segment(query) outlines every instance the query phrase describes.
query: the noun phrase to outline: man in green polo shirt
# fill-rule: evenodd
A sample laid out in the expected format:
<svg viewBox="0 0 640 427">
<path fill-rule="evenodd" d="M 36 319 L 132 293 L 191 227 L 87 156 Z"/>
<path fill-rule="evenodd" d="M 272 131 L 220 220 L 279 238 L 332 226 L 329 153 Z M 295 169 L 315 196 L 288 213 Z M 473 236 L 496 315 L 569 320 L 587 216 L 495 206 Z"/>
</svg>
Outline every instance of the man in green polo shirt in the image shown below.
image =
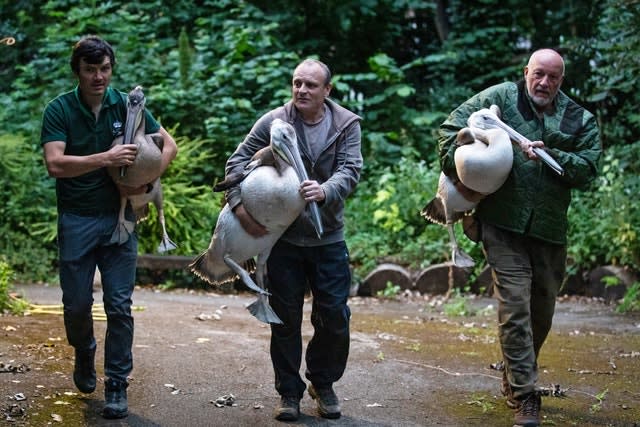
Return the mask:
<svg viewBox="0 0 640 427">
<path fill-rule="evenodd" d="M 87 36 L 78 41 L 73 49 L 70 64 L 79 84 L 74 90 L 60 95 L 49 103 L 44 110 L 41 138 L 47 170 L 50 176 L 56 178 L 58 219 L 59 273 L 63 294 L 64 320 L 68 342 L 75 348 L 74 383 L 82 393 L 92 393 L 96 387 L 95 355 L 96 347 L 91 310 L 93 302 L 93 277 L 97 266 L 101 271 L 104 307 L 107 317 L 107 327 L 104 352 L 105 402 L 103 413 L 104 418 L 122 418 L 128 415 L 127 394 L 127 378 L 132 369 L 133 318 L 131 312 L 137 253 L 137 237 L 135 233 L 123 244 L 111 244 L 111 235 L 117 223 L 121 195 L 141 194 L 148 188 L 147 184 L 137 188 L 117 186 L 107 173 L 107 167 L 118 167 L 131 165 L 136 156 L 136 144 L 110 146 L 114 138 L 122 132 L 126 114 L 126 94 L 112 89 L 110 85 L 115 59 L 114 51 L 107 42 L 96 36 Z M 177 153 L 177 147 L 174 140 L 146 110 L 146 133 L 158 132 L 164 137 L 161 176 Z M 127 206 L 127 218 L 135 220 L 131 206 Z"/>
</svg>

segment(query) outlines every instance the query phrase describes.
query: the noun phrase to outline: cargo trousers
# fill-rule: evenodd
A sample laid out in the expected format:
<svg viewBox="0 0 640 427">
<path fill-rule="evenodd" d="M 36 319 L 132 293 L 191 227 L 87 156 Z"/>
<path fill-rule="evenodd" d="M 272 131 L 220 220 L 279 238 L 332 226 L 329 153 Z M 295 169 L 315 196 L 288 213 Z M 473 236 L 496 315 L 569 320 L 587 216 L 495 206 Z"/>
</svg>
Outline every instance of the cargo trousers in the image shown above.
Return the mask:
<svg viewBox="0 0 640 427">
<path fill-rule="evenodd" d="M 542 346 L 551 328 L 555 308 L 556 298 L 563 282 L 566 266 L 566 246 L 551 243 L 482 223 L 482 240 L 485 257 L 492 271 L 494 282 L 494 295 L 498 302 L 499 339 L 506 373 L 513 397 L 518 400 L 534 391 L 538 377 L 537 360 Z"/>
<path fill-rule="evenodd" d="M 316 388 L 329 387 L 341 378 L 345 370 L 349 353 L 350 337 L 349 325 L 351 313 L 347 303 L 351 282 L 348 250 L 344 241 L 313 247 L 300 247 L 280 240 L 275 245 L 268 260 L 269 289 L 271 293 L 270 304 L 282 321 L 282 325 L 271 324 L 271 335 L 270 352 L 275 375 L 275 388 L 281 396 L 301 398 L 306 387 L 299 373 L 303 351 L 303 343 L 301 326 L 303 318 L 303 307 L 306 289 L 310 289 L 313 299 L 310 319 L 314 329 L 313 335 L 308 344 L 305 354 L 306 367 L 305 376 Z"/>
</svg>

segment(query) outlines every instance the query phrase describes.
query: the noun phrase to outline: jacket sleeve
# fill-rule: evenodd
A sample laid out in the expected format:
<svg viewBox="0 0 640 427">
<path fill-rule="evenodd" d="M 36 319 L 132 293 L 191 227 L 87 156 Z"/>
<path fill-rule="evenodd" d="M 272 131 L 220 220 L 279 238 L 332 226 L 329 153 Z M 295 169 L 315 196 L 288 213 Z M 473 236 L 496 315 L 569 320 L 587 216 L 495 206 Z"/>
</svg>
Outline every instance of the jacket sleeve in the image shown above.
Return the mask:
<svg viewBox="0 0 640 427">
<path fill-rule="evenodd" d="M 455 141 L 459 130 L 467 126 L 467 120 L 470 115 L 483 107 L 480 96 L 476 95 L 457 107 L 440 126 L 438 134 L 438 154 L 442 171 L 448 176 L 457 176 L 455 169 L 454 154 L 457 147 Z"/>
<path fill-rule="evenodd" d="M 270 144 L 270 124 L 273 118 L 270 112 L 262 116 L 254 125 L 243 141 L 238 146 L 234 152 L 227 161 L 225 168 L 225 177 L 236 173 L 241 173 L 252 157 L 258 150 Z M 241 203 L 240 186 L 236 185 L 226 191 L 225 196 L 227 202 L 231 210 Z"/>
<path fill-rule="evenodd" d="M 324 204 L 332 204 L 343 201 L 353 192 L 359 181 L 363 160 L 361 152 L 361 129 L 359 120 L 354 120 L 345 130 L 343 135 L 339 139 L 336 149 L 336 157 L 335 162 L 336 168 L 331 176 L 328 180 L 321 184 L 325 194 L 325 199 Z"/>
<path fill-rule="evenodd" d="M 575 135 L 574 143 L 572 148 L 566 151 L 558 148 L 551 149 L 551 153 L 563 168 L 565 172 L 561 179 L 567 183 L 569 187 L 579 189 L 584 189 L 596 178 L 599 168 L 599 163 L 602 151 L 599 132 L 595 117 L 590 113 L 585 110 L 583 118 L 583 123 L 580 132 Z"/>
</svg>

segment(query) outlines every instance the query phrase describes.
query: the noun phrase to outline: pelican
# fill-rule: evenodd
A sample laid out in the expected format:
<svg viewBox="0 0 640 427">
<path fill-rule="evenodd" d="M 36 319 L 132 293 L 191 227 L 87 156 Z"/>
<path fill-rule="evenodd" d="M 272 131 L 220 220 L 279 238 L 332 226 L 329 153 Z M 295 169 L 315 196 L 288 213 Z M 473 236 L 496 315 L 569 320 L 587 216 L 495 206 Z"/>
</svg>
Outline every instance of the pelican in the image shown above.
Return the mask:
<svg viewBox="0 0 640 427">
<path fill-rule="evenodd" d="M 167 233 L 163 208 L 163 193 L 160 178 L 156 178 L 162 163 L 162 153 L 164 142 L 162 135 L 158 133 L 152 134 L 145 134 L 145 97 L 141 86 L 137 86 L 128 94 L 127 103 L 127 114 L 124 135 L 118 137 L 114 140 L 112 145 L 121 144 L 137 144 L 137 154 L 133 164 L 129 167 L 109 168 L 108 172 L 114 181 L 119 184 L 131 187 L 138 187 L 151 182 L 152 190 L 145 194 L 128 197 L 138 221 L 142 221 L 148 216 L 148 203 L 153 203 L 158 213 L 158 218 L 162 228 L 162 238 L 157 250 L 162 253 L 176 248 L 175 243 L 171 241 Z M 125 218 L 125 212 L 127 197 L 121 197 L 120 209 L 117 226 L 112 235 L 111 242 L 121 244 L 128 240 L 135 227 L 135 223 Z"/>
<path fill-rule="evenodd" d="M 524 143 L 528 143 L 531 141 L 513 129 L 503 122 L 499 117 L 499 111 L 497 115 L 492 109 L 483 109 L 471 115 L 469 120 L 474 122 L 469 124 L 469 126 L 484 129 L 501 129 L 505 131 L 511 139 L 521 145 Z M 560 176 L 564 175 L 564 169 L 546 152 L 544 148 L 536 147 L 531 148 L 541 160 L 555 172 Z"/>
<path fill-rule="evenodd" d="M 489 112 L 497 117 L 499 109 L 493 104 L 489 110 L 485 109 L 473 113 L 466 123 L 470 126 L 460 130 L 457 135 L 456 142 L 458 146 L 454 154 L 454 160 L 458 177 L 463 185 L 479 194 L 469 198 L 465 197 L 458 189 L 452 179 L 443 173 L 440 174 L 436 196 L 422 209 L 421 215 L 429 221 L 446 226 L 449 234 L 452 253 L 452 260 L 455 265 L 462 268 L 469 268 L 475 265 L 474 260 L 459 247 L 454 232 L 454 224 L 475 208 L 480 200 L 499 189 L 507 179 L 513 163 L 513 151 L 509 135 L 502 128 L 491 128 L 487 129 L 475 127 L 478 120 L 477 116 Z"/>
<path fill-rule="evenodd" d="M 299 192 L 300 183 L 308 178 L 298 148 L 297 138 L 293 126 L 279 119 L 275 119 L 271 124 L 270 133 L 270 145 L 257 152 L 241 174 L 230 176 L 224 181 L 213 188 L 218 192 L 238 183 L 240 184 L 242 203 L 249 214 L 267 229 L 267 235 L 256 238 L 247 233 L 227 204 L 221 210 L 209 247 L 196 258 L 189 266 L 190 271 L 207 282 L 215 285 L 234 280 L 239 277 L 248 287 L 258 293 L 258 299 L 246 308 L 260 321 L 267 323 L 282 324 L 282 322 L 269 305 L 265 285 L 267 278 L 266 262 L 273 246 L 285 231 L 303 211 L 307 204 Z M 319 235 L 322 230 L 319 213 L 315 216 L 312 209 L 311 219 Z M 255 266 L 256 284 L 251 278 L 249 271 Z"/>
</svg>

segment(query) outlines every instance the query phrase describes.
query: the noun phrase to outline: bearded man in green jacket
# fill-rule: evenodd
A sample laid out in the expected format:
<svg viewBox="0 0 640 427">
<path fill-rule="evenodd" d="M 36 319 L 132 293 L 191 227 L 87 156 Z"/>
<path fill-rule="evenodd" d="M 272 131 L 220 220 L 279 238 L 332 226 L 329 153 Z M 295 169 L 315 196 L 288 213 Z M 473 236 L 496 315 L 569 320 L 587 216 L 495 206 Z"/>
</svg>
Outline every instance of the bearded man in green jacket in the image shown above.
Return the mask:
<svg viewBox="0 0 640 427">
<path fill-rule="evenodd" d="M 494 294 L 498 301 L 499 337 L 504 364 L 502 391 L 507 398 L 507 404 L 515 410 L 515 426 L 540 426 L 540 395 L 536 390 L 538 355 L 551 327 L 556 298 L 565 275 L 568 220 L 567 215 L 572 189 L 585 189 L 597 175 L 601 147 L 599 133 L 594 115 L 576 103 L 560 90 L 564 75 L 564 62 L 561 55 L 550 49 L 541 49 L 533 53 L 524 69 L 524 80 L 517 83 L 507 82 L 490 87 L 480 92 L 455 109 L 440 127 L 439 154 L 442 171 L 449 176 L 456 177 L 454 158 L 456 133 L 464 127 L 471 113 L 495 104 L 500 108 L 503 122 L 530 140 L 514 153 L 513 167 L 507 180 L 499 190 L 483 199 L 476 208 L 475 218 L 479 223 L 480 236 L 487 261 L 492 270 L 494 281 Z M 534 152 L 533 147 L 544 148 L 562 167 L 565 173 L 561 176 L 544 164 Z"/>
</svg>

